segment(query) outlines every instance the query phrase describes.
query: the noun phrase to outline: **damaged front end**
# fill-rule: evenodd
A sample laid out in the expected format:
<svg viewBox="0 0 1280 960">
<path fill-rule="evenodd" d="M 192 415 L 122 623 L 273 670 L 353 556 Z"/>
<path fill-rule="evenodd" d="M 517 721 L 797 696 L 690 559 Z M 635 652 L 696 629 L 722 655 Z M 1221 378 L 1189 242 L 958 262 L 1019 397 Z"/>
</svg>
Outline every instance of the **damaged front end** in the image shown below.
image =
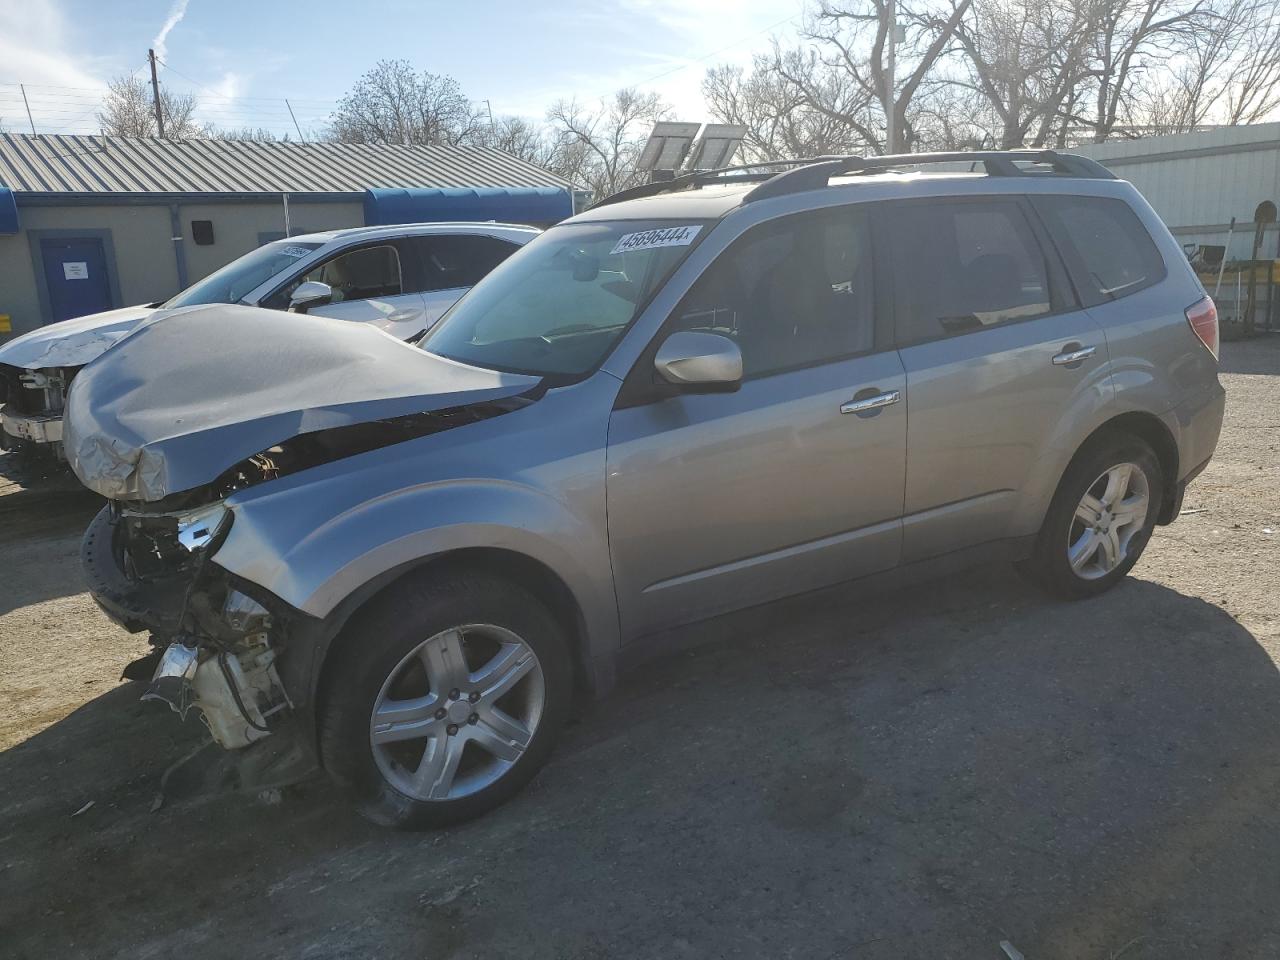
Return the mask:
<svg viewBox="0 0 1280 960">
<path fill-rule="evenodd" d="M 62 440 L 63 411 L 69 384 L 78 371 L 79 367 L 59 367 L 40 369 L 24 369 L 0 363 L 0 448 L 29 448 L 49 451 L 59 460 L 64 459 Z"/>
<path fill-rule="evenodd" d="M 217 743 L 228 751 L 242 751 L 268 740 L 237 765 L 241 788 L 256 790 L 296 781 L 314 769 L 314 754 L 278 666 L 279 653 L 288 647 L 291 627 L 301 614 L 249 585 L 240 583 L 210 559 L 229 533 L 234 514 L 220 503 L 179 511 L 162 511 L 113 502 L 96 516 L 83 541 L 82 560 L 95 600 L 112 619 L 134 633 L 149 629 L 153 652 L 125 673 L 140 679 L 139 667 L 152 676 L 142 699 L 162 701 L 183 718 L 194 708 Z"/>
</svg>

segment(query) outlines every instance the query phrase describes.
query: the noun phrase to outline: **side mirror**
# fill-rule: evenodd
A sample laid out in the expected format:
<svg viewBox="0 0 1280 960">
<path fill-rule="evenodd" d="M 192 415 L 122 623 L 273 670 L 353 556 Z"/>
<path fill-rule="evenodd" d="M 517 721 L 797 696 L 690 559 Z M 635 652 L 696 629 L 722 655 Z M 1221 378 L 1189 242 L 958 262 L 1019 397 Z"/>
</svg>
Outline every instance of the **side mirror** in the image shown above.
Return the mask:
<svg viewBox="0 0 1280 960">
<path fill-rule="evenodd" d="M 734 341 L 720 334 L 689 331 L 672 333 L 661 346 L 655 357 L 655 370 L 666 382 L 696 391 L 731 391 L 737 389 L 742 379 L 743 369 L 741 350 Z"/>
<path fill-rule="evenodd" d="M 290 300 L 289 311 L 304 314 L 310 309 L 330 303 L 333 298 L 333 290 L 328 284 L 318 281 L 304 281 L 293 292 Z"/>
</svg>

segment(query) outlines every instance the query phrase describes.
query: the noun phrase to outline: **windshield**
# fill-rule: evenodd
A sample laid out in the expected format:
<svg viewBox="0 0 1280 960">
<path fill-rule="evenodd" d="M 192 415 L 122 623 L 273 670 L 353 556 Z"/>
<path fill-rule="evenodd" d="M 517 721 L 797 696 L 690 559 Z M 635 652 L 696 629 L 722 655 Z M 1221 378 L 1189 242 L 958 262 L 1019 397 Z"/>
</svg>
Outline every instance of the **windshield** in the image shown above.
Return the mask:
<svg viewBox="0 0 1280 960">
<path fill-rule="evenodd" d="M 641 307 L 688 253 L 699 234 L 707 229 L 705 222 L 675 221 L 621 221 L 555 226 L 500 265 L 459 301 L 427 337 L 422 348 L 446 358 L 493 369 L 543 376 L 584 374 L 599 364 L 620 338 Z"/>
<path fill-rule="evenodd" d="M 248 293 L 320 247 L 320 243 L 283 240 L 266 244 L 233 261 L 179 293 L 163 305 L 167 308 L 206 304 L 236 303 Z"/>
</svg>

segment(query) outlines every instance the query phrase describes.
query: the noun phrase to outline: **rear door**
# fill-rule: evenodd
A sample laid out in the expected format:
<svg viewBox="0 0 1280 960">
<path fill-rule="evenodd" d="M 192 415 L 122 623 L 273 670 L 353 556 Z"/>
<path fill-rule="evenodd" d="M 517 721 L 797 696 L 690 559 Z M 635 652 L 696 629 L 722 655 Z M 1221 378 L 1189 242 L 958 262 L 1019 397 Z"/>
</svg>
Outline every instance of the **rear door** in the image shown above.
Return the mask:
<svg viewBox="0 0 1280 960">
<path fill-rule="evenodd" d="M 898 562 L 906 434 L 903 370 L 897 354 L 877 327 L 868 218 L 863 208 L 852 207 L 789 216 L 751 228 L 725 250 L 694 285 L 629 377 L 610 420 L 607 460 L 607 494 L 610 544 L 624 634 L 634 636 L 892 567 Z M 744 381 L 735 393 L 696 394 L 655 391 L 652 353 L 677 329 L 716 332 L 736 340 L 744 356 Z"/>
<path fill-rule="evenodd" d="M 907 383 L 907 470 L 904 501 L 903 562 L 910 562 L 969 546 L 1035 532 L 1039 517 L 1020 509 L 1042 457 L 1062 455 L 1058 448 L 1074 442 L 1073 411 L 1095 408 L 1109 399 L 1110 387 L 1105 381 L 1106 344 L 1100 327 L 1075 301 L 1063 269 L 1028 204 L 1016 197 L 930 199 L 885 205 L 895 281 L 895 331 Z"/>
</svg>

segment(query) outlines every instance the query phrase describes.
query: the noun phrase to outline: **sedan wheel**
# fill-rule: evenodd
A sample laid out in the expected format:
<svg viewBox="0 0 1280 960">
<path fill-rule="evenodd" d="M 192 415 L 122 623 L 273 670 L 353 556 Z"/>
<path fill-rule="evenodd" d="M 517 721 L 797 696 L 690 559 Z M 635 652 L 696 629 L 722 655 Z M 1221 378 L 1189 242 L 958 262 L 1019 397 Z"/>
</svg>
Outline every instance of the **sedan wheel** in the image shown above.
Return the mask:
<svg viewBox="0 0 1280 960">
<path fill-rule="evenodd" d="M 490 624 L 472 624 L 440 632 L 421 643 L 400 662 L 385 682 L 374 705 L 369 734 L 376 765 L 389 782 L 406 795 L 419 801 L 448 800 L 469 796 L 496 782 L 519 760 L 531 742 L 542 715 L 545 701 L 545 679 L 534 650 L 512 631 Z"/>
</svg>

